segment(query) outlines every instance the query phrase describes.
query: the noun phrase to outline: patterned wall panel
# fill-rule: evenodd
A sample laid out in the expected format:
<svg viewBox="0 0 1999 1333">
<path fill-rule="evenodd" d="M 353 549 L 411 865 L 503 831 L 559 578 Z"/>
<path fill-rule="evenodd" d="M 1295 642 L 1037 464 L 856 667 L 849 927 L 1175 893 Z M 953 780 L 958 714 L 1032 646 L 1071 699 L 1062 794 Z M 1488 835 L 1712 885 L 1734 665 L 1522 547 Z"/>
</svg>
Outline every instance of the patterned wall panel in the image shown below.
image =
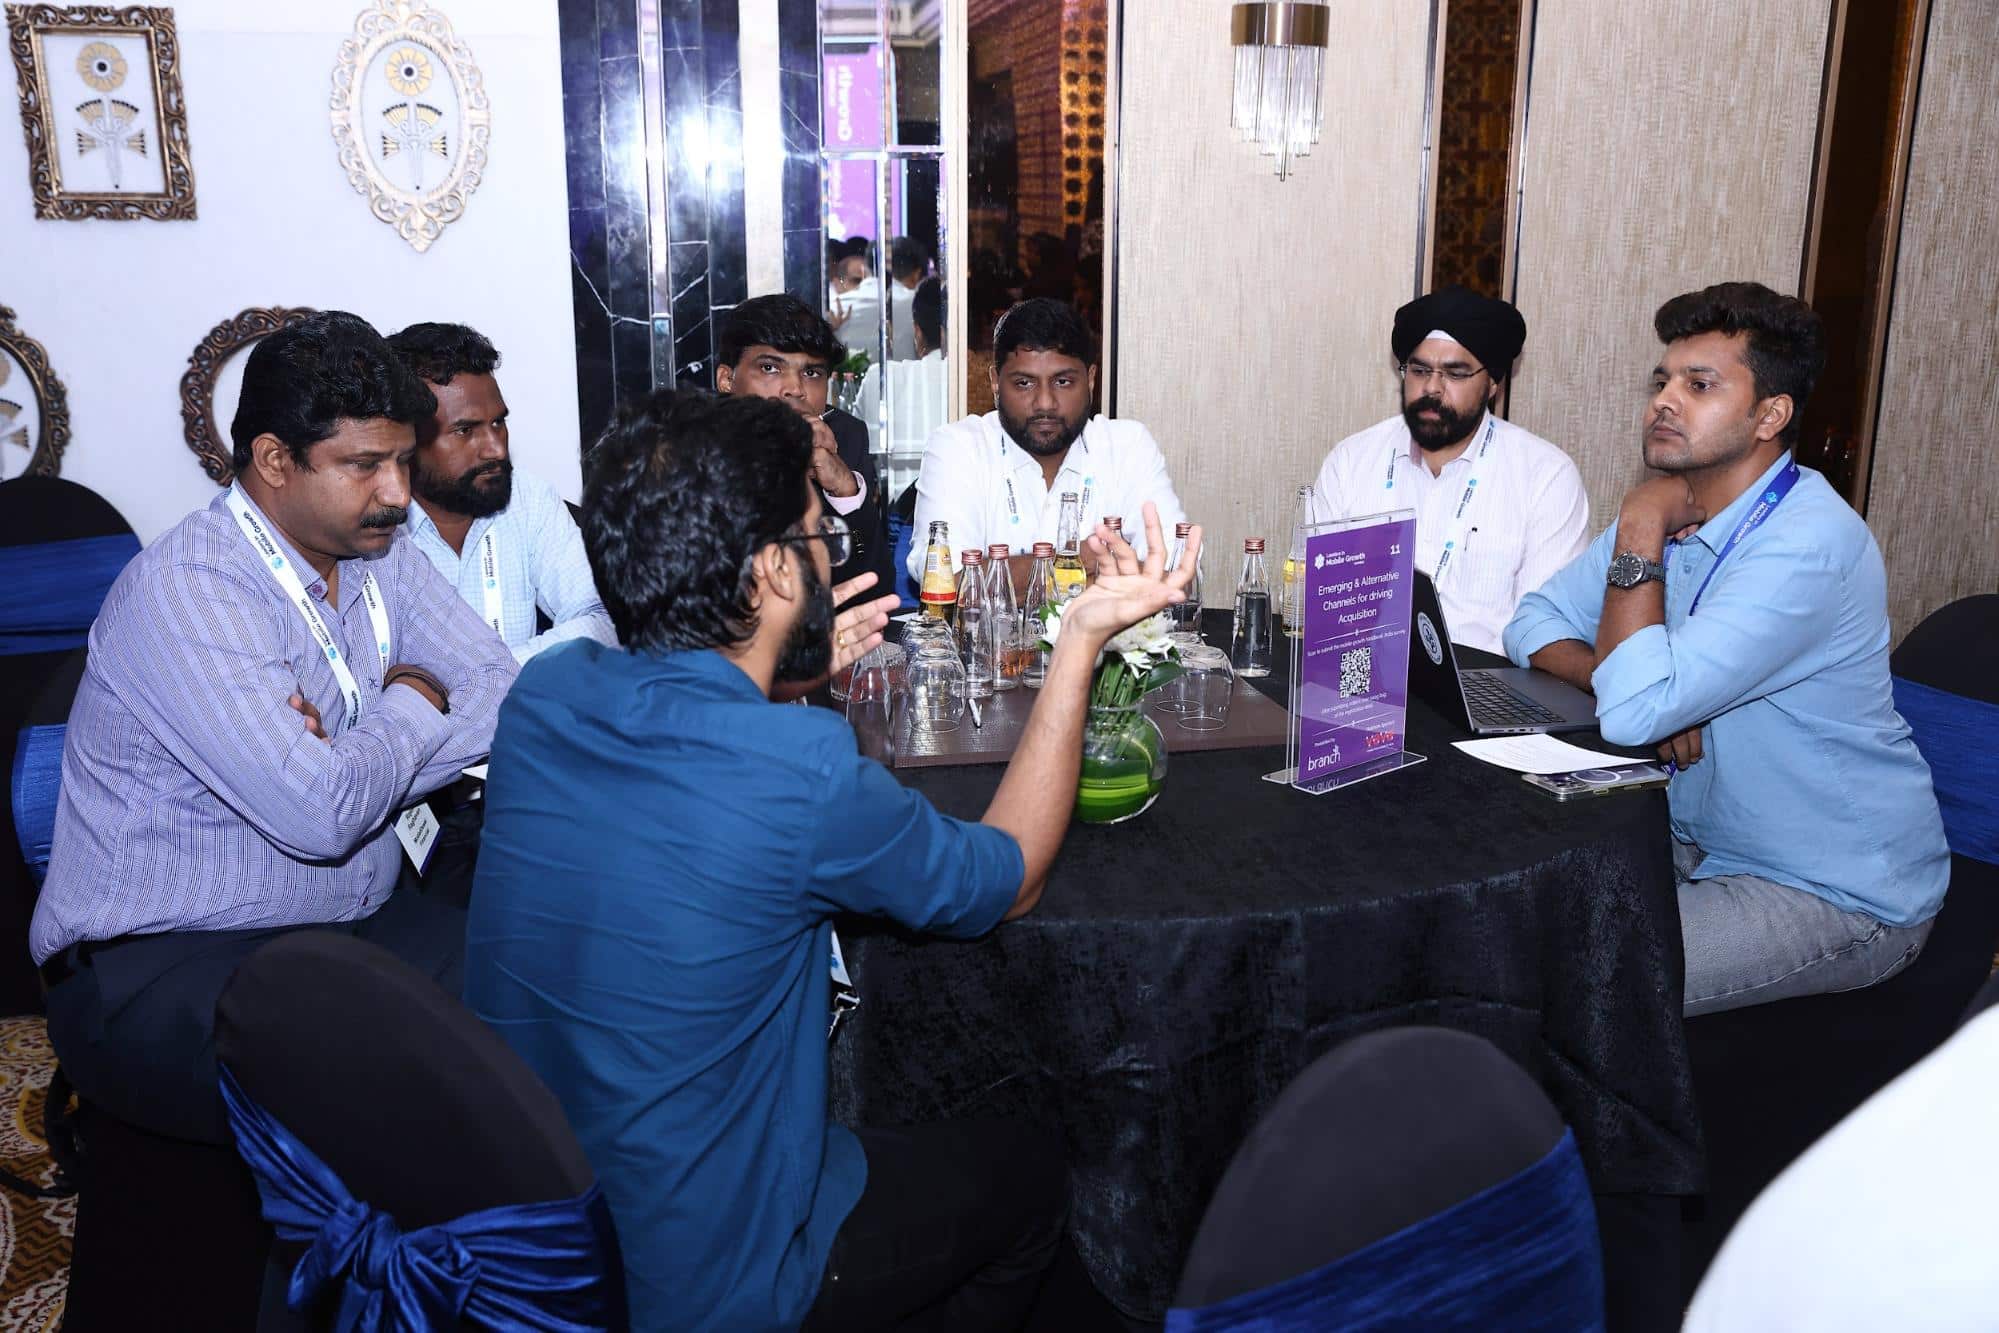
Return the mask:
<svg viewBox="0 0 1999 1333">
<path fill-rule="evenodd" d="M 1989 404 L 1999 400 L 1999 138 L 1999 100 L 1993 97 L 1992 67 L 1999 54 L 1999 9 L 1987 0 L 1934 0 L 1921 83 L 1888 340 L 1868 516 L 1887 563 L 1890 608 L 1898 641 L 1928 613 L 1961 596 L 1999 589 L 1999 455 L 1991 441 Z"/>
<path fill-rule="evenodd" d="M 1701 0 L 1657 0 L 1642 12 L 1596 0 L 1541 0 L 1536 22 L 1526 136 L 1517 302 L 1529 327 L 1511 404 L 1511 420 L 1567 449 L 1576 460 L 1592 498 L 1595 528 L 1609 523 L 1625 490 L 1642 476 L 1638 423 L 1647 375 L 1658 359 L 1651 314 L 1669 296 L 1718 281 L 1752 279 L 1789 293 L 1798 287 L 1829 9 L 1824 0 L 1769 0 L 1753 6 L 1717 5 Z"/>
<path fill-rule="evenodd" d="M 1522 25 L 1522 0 L 1451 0 L 1445 32 L 1439 105 L 1433 288 L 1458 283 L 1487 294 L 1501 293 L 1508 228 L 1508 182 L 1517 67 Z"/>
<path fill-rule="evenodd" d="M 1366 38 L 1335 41 L 1328 52 L 1324 140 L 1282 183 L 1253 146 L 1238 143 L 1229 125 L 1233 70 L 1227 8 L 1198 0 L 1155 0 L 1142 10 L 1126 5 L 1121 66 L 1118 256 L 1118 414 L 1146 422 L 1160 442 L 1187 510 L 1208 528 L 1210 599 L 1227 603 L 1246 535 L 1266 535 L 1281 553 L 1297 484 L 1312 481 L 1325 454 L 1337 440 L 1396 411 L 1400 399 L 1387 342 L 1394 309 L 1410 299 L 1414 286 L 1428 5 L 1333 0 L 1333 32 Z"/>
</svg>

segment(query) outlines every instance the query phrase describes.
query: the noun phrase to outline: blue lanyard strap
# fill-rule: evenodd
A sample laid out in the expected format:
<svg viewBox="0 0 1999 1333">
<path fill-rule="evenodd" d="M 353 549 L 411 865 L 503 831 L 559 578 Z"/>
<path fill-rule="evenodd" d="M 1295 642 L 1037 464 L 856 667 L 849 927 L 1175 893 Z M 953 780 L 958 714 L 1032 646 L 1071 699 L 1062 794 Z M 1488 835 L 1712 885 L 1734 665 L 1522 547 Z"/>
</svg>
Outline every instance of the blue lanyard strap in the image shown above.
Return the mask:
<svg viewBox="0 0 1999 1333">
<path fill-rule="evenodd" d="M 1696 593 L 1688 612 L 1690 618 L 1697 610 L 1700 599 L 1727 557 L 1744 537 L 1763 523 L 1790 492 L 1800 478 L 1800 468 L 1794 457 L 1787 457 L 1787 462 L 1756 502 L 1738 524 L 1720 550 Z"/>
</svg>

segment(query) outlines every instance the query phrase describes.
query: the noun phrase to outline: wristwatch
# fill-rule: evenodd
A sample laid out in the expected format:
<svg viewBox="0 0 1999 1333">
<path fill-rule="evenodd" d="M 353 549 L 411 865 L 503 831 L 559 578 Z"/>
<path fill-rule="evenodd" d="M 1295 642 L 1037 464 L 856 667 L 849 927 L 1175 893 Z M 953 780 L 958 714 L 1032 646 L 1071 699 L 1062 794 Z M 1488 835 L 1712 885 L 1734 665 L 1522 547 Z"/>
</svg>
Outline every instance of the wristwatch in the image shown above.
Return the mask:
<svg viewBox="0 0 1999 1333">
<path fill-rule="evenodd" d="M 1610 586 L 1630 590 L 1649 580 L 1666 582 L 1667 570 L 1663 564 L 1649 560 L 1637 553 L 1628 551 L 1617 554 L 1608 566 L 1607 581 Z"/>
</svg>

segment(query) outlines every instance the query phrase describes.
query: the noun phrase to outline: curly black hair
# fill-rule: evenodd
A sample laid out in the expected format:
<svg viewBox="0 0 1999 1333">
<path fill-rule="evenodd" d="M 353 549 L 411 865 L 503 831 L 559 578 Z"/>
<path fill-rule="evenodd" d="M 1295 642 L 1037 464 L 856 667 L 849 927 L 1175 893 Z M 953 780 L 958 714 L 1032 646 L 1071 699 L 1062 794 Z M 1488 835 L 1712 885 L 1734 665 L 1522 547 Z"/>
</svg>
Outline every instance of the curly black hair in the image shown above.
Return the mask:
<svg viewBox="0 0 1999 1333">
<path fill-rule="evenodd" d="M 1654 317 L 1655 332 L 1663 344 L 1710 332 L 1747 335 L 1745 356 L 1759 400 L 1782 395 L 1792 398 L 1792 416 L 1779 438 L 1786 446 L 1796 443 L 1803 410 L 1827 359 L 1822 318 L 1807 303 L 1754 282 L 1728 282 L 1676 296 L 1660 306 Z"/>
<path fill-rule="evenodd" d="M 803 418 L 781 403 L 754 397 L 721 397 L 696 389 L 662 390 L 624 405 L 585 458 L 582 535 L 597 588 L 625 648 L 658 652 L 725 647 L 745 641 L 756 630 L 751 556 L 797 528 L 809 506 L 810 432 Z"/>
<path fill-rule="evenodd" d="M 795 297 L 784 294 L 772 294 L 746 300 L 731 309 L 721 323 L 717 336 L 716 365 L 736 367 L 750 347 L 766 346 L 781 352 L 807 354 L 825 363 L 829 370 L 848 356 L 829 324 L 819 313 Z"/>
<path fill-rule="evenodd" d="M 446 385 L 459 374 L 490 375 L 500 363 L 500 355 L 488 339 L 468 326 L 451 323 L 424 322 L 411 325 L 387 337 L 387 343 L 415 375 L 432 384 Z"/>
<path fill-rule="evenodd" d="M 993 366 L 1000 369 L 1015 350 L 1050 351 L 1073 357 L 1089 367 L 1096 364 L 1097 348 L 1082 319 L 1070 305 L 1052 298 L 1041 297 L 1025 300 L 1015 305 L 999 318 L 993 334 Z"/>
<path fill-rule="evenodd" d="M 246 358 L 237 410 L 231 423 L 232 465 L 239 474 L 252 467 L 251 443 L 269 433 L 285 443 L 295 464 L 308 470 L 310 447 L 334 435 L 341 421 L 386 419 L 409 425 L 428 419 L 435 410 L 435 395 L 407 369 L 371 324 L 344 311 L 322 311 L 260 339 Z"/>
</svg>

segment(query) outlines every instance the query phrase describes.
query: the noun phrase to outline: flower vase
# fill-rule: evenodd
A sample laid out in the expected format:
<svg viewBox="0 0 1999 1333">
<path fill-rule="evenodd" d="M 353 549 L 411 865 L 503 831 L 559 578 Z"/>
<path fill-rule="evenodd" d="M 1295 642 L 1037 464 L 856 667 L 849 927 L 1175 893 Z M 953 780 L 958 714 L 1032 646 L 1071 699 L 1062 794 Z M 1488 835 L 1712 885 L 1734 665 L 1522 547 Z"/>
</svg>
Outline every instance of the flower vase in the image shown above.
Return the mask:
<svg viewBox="0 0 1999 1333">
<path fill-rule="evenodd" d="M 1160 730 L 1138 702 L 1120 706 L 1090 705 L 1086 721 L 1074 816 L 1083 823 L 1114 823 L 1133 818 L 1149 808 L 1161 789 L 1167 766 L 1167 750 Z"/>
</svg>

